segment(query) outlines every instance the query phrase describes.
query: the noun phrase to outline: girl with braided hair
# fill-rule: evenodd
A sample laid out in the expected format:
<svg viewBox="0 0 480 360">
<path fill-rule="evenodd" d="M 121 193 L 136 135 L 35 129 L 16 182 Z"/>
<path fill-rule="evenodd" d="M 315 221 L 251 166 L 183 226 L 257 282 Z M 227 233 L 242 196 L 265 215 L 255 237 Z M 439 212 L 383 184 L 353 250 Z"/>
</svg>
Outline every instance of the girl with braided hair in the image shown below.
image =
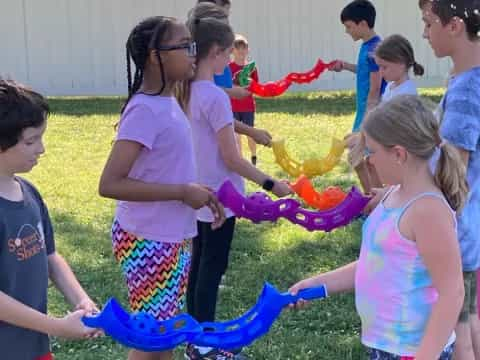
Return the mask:
<svg viewBox="0 0 480 360">
<path fill-rule="evenodd" d="M 101 178 L 99 189 L 101 195 L 117 200 L 115 218 L 112 228 L 113 251 L 122 268 L 127 283 L 129 300 L 132 311 L 149 313 L 159 320 L 166 320 L 178 314 L 183 307 L 190 264 L 191 238 L 197 235 L 195 209 L 206 206 L 213 214 L 212 228 L 220 227 L 224 220 L 224 211 L 211 190 L 195 183 L 196 169 L 191 130 L 189 122 L 173 94 L 176 82 L 191 78 L 194 74 L 196 47 L 186 26 L 171 18 L 157 16 L 145 19 L 133 29 L 126 42 L 128 97 L 123 108 L 116 139 Z M 173 360 L 173 352 L 144 353 L 133 349 L 129 354 L 129 360 Z M 135 66 L 134 76 L 131 75 L 132 60 Z"/>
</svg>

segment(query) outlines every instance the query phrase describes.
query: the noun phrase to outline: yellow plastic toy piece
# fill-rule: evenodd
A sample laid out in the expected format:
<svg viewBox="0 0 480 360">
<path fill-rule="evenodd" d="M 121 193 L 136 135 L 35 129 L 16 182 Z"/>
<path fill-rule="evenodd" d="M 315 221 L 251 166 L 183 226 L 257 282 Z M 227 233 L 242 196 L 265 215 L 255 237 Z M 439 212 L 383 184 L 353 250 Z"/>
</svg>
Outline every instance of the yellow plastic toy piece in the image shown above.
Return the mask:
<svg viewBox="0 0 480 360">
<path fill-rule="evenodd" d="M 333 137 L 331 148 L 329 154 L 325 157 L 321 159 L 308 159 L 301 163 L 291 158 L 288 154 L 285 147 L 285 140 L 272 141 L 272 147 L 276 161 L 282 168 L 285 171 L 290 175 L 294 177 L 298 177 L 304 175 L 310 178 L 323 175 L 329 172 L 338 164 L 345 149 L 346 145 L 344 141 L 334 138 Z"/>
</svg>

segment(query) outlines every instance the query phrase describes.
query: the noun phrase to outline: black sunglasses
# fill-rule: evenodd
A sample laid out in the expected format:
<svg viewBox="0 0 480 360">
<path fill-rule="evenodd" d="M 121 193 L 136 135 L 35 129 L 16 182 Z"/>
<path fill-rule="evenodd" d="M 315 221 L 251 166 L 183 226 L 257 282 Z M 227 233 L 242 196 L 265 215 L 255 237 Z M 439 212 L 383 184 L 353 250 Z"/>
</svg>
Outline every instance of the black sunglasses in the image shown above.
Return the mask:
<svg viewBox="0 0 480 360">
<path fill-rule="evenodd" d="M 187 55 L 193 57 L 197 56 L 197 47 L 196 42 L 189 42 L 191 43 L 179 44 L 180 45 L 163 46 L 157 47 L 158 52 L 159 51 L 171 51 L 181 49 L 186 49 L 187 51 Z"/>
</svg>

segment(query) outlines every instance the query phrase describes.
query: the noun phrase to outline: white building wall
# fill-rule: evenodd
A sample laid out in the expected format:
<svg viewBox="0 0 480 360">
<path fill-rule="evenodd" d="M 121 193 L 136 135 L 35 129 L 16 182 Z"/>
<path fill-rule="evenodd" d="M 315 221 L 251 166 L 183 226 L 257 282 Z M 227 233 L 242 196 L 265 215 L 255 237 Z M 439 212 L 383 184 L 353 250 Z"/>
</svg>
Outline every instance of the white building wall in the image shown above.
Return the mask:
<svg viewBox="0 0 480 360">
<path fill-rule="evenodd" d="M 0 74 L 24 82 L 49 95 L 110 95 L 126 93 L 126 72 L 124 44 L 130 30 L 140 19 L 152 15 L 168 15 L 183 19 L 196 0 L 0 0 Z M 326 61 L 337 58 L 355 62 L 359 44 L 354 44 L 339 21 L 339 13 L 348 0 L 233 0 L 231 21 L 236 32 L 246 35 L 249 40 L 253 59 L 257 62 L 262 80 L 277 80 L 292 71 L 309 70 L 320 56 Z M 426 75 L 420 85 L 442 85 L 449 68 L 448 60 L 436 60 L 429 46 L 421 36 L 423 28 L 416 0 L 374 0 L 378 13 L 376 30 L 383 36 L 399 32 L 411 40 L 417 53 L 417 61 L 426 66 Z M 327 73 L 311 85 L 293 88 L 306 90 L 354 88 L 354 76 L 349 73 Z"/>
</svg>

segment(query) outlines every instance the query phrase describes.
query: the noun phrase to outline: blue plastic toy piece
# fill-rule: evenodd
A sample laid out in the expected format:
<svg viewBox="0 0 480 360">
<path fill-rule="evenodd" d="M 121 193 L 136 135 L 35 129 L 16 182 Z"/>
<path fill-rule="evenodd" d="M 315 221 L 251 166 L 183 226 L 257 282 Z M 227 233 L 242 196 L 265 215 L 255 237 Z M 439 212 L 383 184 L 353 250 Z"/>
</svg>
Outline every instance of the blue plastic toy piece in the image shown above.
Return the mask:
<svg viewBox="0 0 480 360">
<path fill-rule="evenodd" d="M 256 305 L 242 316 L 232 321 L 224 322 L 199 323 L 187 314 L 177 316 L 167 321 L 158 321 L 150 315 L 143 313 L 129 315 L 114 299 L 110 299 L 100 314 L 95 317 L 84 317 L 83 321 L 86 326 L 103 329 L 106 334 L 125 346 L 148 352 L 171 350 L 186 341 L 197 345 L 226 349 L 232 349 L 247 346 L 268 332 L 272 324 L 280 314 L 283 308 L 298 301 L 299 299 L 312 300 L 327 297 L 325 286 L 302 290 L 295 297 L 288 293 L 280 294 L 270 283 L 265 283 L 262 293 Z"/>
<path fill-rule="evenodd" d="M 325 286 L 302 290 L 296 296 L 292 296 L 289 292 L 281 294 L 270 283 L 265 283 L 262 293 L 256 305 L 252 308 L 244 315 L 232 321 L 224 322 L 200 323 L 204 331 L 190 341 L 195 345 L 212 347 L 225 349 L 227 350 L 247 346 L 268 332 L 273 323 L 280 314 L 283 308 L 291 304 L 296 303 L 299 299 L 312 300 L 327 297 Z"/>
<path fill-rule="evenodd" d="M 104 329 L 105 333 L 123 345 L 128 347 L 147 352 L 153 352 L 170 350 L 187 341 L 203 330 L 194 319 L 188 315 L 180 315 L 167 321 L 158 321 L 152 316 L 146 313 L 137 313 L 131 315 L 125 311 L 117 301 L 112 298 L 107 303 L 100 314 L 94 317 L 85 317 L 82 319 L 85 325 L 94 328 L 99 328 Z"/>
</svg>

